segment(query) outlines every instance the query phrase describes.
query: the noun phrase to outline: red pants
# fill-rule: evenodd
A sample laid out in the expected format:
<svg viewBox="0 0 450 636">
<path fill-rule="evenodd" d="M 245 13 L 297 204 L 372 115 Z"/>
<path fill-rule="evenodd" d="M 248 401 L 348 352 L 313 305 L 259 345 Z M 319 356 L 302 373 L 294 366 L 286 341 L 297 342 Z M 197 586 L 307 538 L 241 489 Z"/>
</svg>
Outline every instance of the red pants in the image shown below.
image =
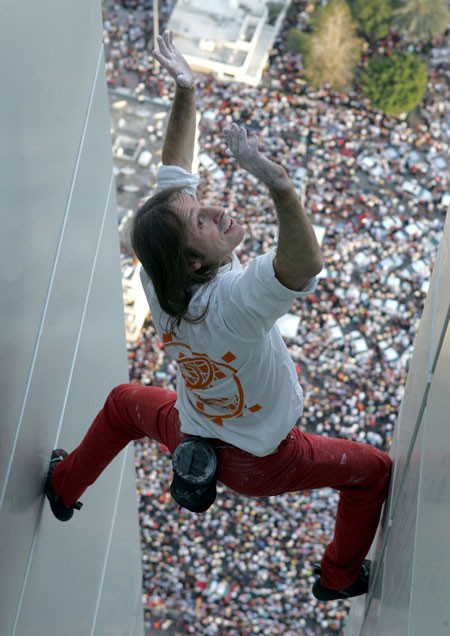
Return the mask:
<svg viewBox="0 0 450 636">
<path fill-rule="evenodd" d="M 235 447 L 220 443 L 216 451 L 218 459 L 218 480 L 234 491 L 250 496 L 270 496 L 282 493 L 328 487 L 340 490 L 334 537 L 323 554 L 321 582 L 327 587 L 341 589 L 356 580 L 361 565 L 372 543 L 379 521 L 382 505 L 387 495 L 392 461 L 387 454 L 369 445 L 345 440 L 303 433 L 295 426 L 273 454 L 263 457 L 254 456 Z M 130 441 L 146 436 L 167 446 L 172 453 L 185 435 L 181 434 L 178 412 L 174 407 L 177 393 L 156 387 L 146 387 L 134 384 L 124 384 L 113 389 L 80 445 L 57 466 L 53 475 L 54 490 L 67 507 L 77 501 L 88 486 L 92 484 L 111 461 Z"/>
</svg>

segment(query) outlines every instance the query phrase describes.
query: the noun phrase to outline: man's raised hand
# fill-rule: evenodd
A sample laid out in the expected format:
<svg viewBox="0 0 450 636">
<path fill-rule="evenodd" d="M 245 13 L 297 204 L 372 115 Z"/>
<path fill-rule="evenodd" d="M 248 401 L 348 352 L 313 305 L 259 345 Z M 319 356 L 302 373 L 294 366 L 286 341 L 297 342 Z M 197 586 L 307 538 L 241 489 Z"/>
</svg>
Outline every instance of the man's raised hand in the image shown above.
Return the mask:
<svg viewBox="0 0 450 636">
<path fill-rule="evenodd" d="M 194 79 L 192 71 L 190 67 L 181 53 L 176 47 L 173 42 L 173 31 L 167 30 L 161 35 L 157 37 L 157 41 L 159 50 L 153 49 L 152 54 L 162 67 L 166 69 L 179 86 L 183 88 L 192 88 L 194 84 Z"/>
<path fill-rule="evenodd" d="M 230 128 L 225 128 L 223 132 L 225 140 L 228 146 L 227 154 L 232 157 L 236 158 L 240 166 L 258 179 L 266 184 L 269 188 L 281 185 L 286 186 L 286 181 L 290 183 L 288 179 L 287 174 L 283 167 L 267 158 L 258 151 L 258 137 L 254 134 L 249 140 L 246 128 L 233 123 Z"/>
<path fill-rule="evenodd" d="M 223 131 L 224 137 L 228 146 L 227 154 L 237 159 L 241 167 L 251 172 L 249 168 L 255 161 L 259 153 L 258 148 L 258 139 L 256 135 L 253 135 L 249 140 L 245 127 L 233 123 L 230 128 L 225 128 Z"/>
</svg>

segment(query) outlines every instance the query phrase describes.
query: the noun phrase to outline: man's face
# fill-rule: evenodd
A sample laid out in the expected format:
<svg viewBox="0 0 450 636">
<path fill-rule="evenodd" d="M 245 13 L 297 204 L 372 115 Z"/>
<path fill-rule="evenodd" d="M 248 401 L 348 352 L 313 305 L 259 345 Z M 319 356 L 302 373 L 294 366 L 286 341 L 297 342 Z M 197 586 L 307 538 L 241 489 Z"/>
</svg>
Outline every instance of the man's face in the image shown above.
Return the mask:
<svg viewBox="0 0 450 636">
<path fill-rule="evenodd" d="M 236 246 L 240 244 L 244 237 L 245 232 L 244 228 L 228 215 L 222 206 L 201 205 L 196 198 L 182 191 L 171 202 L 171 206 L 174 210 L 186 224 L 188 229 L 188 246 L 204 256 L 204 260 L 193 259 L 192 266 L 194 270 L 198 269 L 203 265 L 223 262 L 231 255 Z"/>
</svg>

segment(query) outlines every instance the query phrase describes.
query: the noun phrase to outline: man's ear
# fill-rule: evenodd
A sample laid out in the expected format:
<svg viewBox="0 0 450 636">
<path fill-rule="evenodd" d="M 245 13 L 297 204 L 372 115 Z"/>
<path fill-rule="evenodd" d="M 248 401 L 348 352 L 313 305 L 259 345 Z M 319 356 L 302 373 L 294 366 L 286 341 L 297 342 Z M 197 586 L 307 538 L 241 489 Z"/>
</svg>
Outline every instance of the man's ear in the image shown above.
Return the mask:
<svg viewBox="0 0 450 636">
<path fill-rule="evenodd" d="M 190 261 L 190 265 L 193 271 L 195 271 L 199 270 L 202 266 L 202 262 L 198 259 L 194 259 Z"/>
</svg>

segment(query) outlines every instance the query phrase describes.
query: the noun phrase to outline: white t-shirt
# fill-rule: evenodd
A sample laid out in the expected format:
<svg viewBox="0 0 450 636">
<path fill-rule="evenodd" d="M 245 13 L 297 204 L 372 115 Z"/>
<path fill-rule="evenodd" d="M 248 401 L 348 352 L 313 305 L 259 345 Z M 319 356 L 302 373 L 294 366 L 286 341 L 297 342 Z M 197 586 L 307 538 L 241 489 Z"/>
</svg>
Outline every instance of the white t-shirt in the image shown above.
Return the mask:
<svg viewBox="0 0 450 636">
<path fill-rule="evenodd" d="M 316 288 L 317 278 L 312 279 L 299 291 L 293 291 L 283 286 L 274 275 L 273 260 L 275 254 L 273 250 L 256 258 L 244 269 L 235 255 L 231 264 L 222 266 L 214 280 L 196 289 L 188 309 L 192 316 L 200 315 L 209 302 L 209 309 L 204 320 L 198 323 L 182 322 L 176 332 L 168 332 L 169 317 L 161 310 L 151 282 L 142 268 L 141 279 L 151 310 L 153 322 L 166 351 L 178 364 L 176 408 L 179 412 L 182 433 L 221 439 L 257 456 L 265 456 L 275 451 L 303 412 L 303 392 L 298 380 L 296 369 L 275 321 L 287 312 L 296 298 L 310 294 Z M 177 167 L 162 166 L 158 173 L 158 190 L 176 185 L 184 187 L 194 195 L 199 178 Z"/>
</svg>

